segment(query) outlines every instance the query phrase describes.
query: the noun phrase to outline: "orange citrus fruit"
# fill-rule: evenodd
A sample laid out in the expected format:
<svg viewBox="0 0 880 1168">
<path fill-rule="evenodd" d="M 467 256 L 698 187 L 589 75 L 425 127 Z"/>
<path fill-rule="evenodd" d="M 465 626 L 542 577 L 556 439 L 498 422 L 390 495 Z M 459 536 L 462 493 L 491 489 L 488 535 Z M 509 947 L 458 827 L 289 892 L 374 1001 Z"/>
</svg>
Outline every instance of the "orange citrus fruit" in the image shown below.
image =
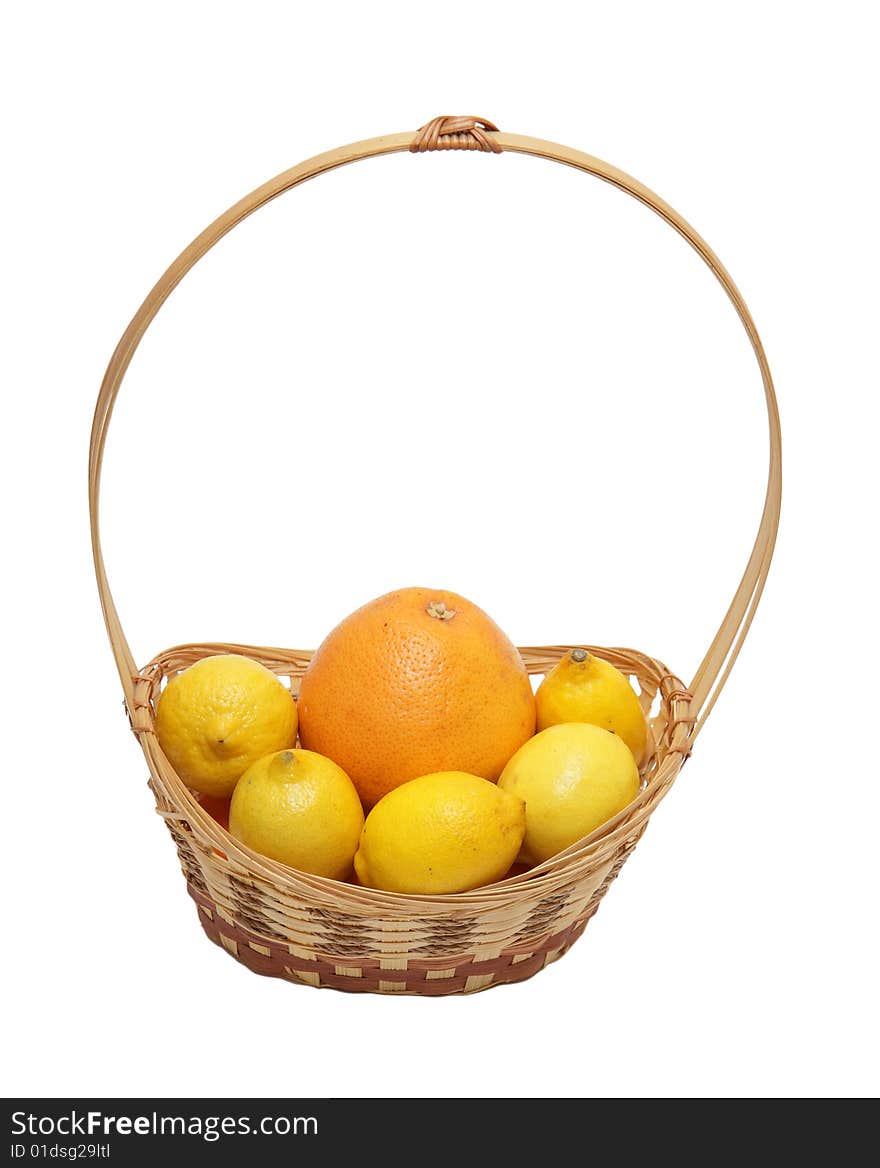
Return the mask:
<svg viewBox="0 0 880 1168">
<path fill-rule="evenodd" d="M 593 724 L 613 731 L 628 745 L 639 767 L 645 759 L 648 742 L 648 725 L 638 698 L 625 676 L 609 663 L 581 648 L 576 648 L 564 656 L 543 680 L 536 693 L 537 727 L 539 731 L 560 723 L 580 722 Z"/>
<path fill-rule="evenodd" d="M 347 775 L 331 760 L 304 749 L 289 749 L 261 758 L 247 770 L 236 785 L 230 805 L 229 830 L 231 835 L 257 852 L 302 871 L 342 880 L 350 874 L 364 822 L 363 809 L 355 789 Z"/>
<path fill-rule="evenodd" d="M 367 816 L 353 862 L 360 885 L 395 892 L 415 894 L 445 894 L 469 890 L 503 878 L 522 847 L 526 826 L 525 802 L 478 776 L 460 772 L 443 772 L 419 777 L 397 787 L 381 799 Z"/>
<path fill-rule="evenodd" d="M 276 675 L 257 661 L 237 654 L 219 654 L 200 659 L 170 680 L 158 700 L 155 724 L 159 744 L 178 776 L 194 791 L 221 798 L 230 797 L 238 780 L 251 764 L 267 754 L 295 745 L 297 730 L 297 711 L 293 696 Z"/>
<path fill-rule="evenodd" d="M 536 864 L 563 850 L 589 834 L 626 807 L 637 797 L 640 783 L 639 773 L 631 750 L 616 733 L 592 724 L 569 722 L 554 725 L 539 732 L 512 757 L 499 780 L 499 788 L 520 798 L 525 804 L 525 837 L 518 859 L 528 864 Z"/>
<path fill-rule="evenodd" d="M 373 806 L 385 793 L 414 778 L 439 771 L 463 771 L 495 782 L 509 758 L 535 731 L 535 702 L 527 672 L 517 649 L 484 611 L 456 593 L 428 588 L 405 588 L 377 598 L 350 615 L 331 632 L 318 649 L 303 676 L 298 701 L 300 740 L 303 746 L 331 758 L 349 774 L 366 806 Z"/>
</svg>

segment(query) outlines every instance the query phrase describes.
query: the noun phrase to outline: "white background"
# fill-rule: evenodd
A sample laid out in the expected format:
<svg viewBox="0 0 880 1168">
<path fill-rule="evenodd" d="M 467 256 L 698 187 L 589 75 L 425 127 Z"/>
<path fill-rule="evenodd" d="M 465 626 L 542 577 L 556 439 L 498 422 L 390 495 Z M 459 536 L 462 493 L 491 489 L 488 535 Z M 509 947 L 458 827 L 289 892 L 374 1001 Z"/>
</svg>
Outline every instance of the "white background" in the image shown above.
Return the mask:
<svg viewBox="0 0 880 1168">
<path fill-rule="evenodd" d="M 867 3 L 463 4 L 154 3 L 148 7 L 85 2 L 21 7 L 3 29 L 3 478 L 6 558 L 2 736 L 4 1093 L 29 1095 L 516 1096 L 848 1095 L 877 1093 L 876 503 L 877 366 L 876 71 Z M 251 975 L 204 940 L 126 723 L 91 572 L 86 499 L 87 436 L 100 377 L 120 333 L 160 272 L 209 221 L 254 186 L 306 157 L 351 140 L 416 128 L 438 112 L 485 114 L 506 129 L 579 146 L 637 175 L 694 223 L 729 266 L 758 321 L 778 385 L 785 449 L 785 501 L 777 557 L 752 635 L 696 751 L 595 920 L 570 955 L 527 983 L 468 998 L 428 1000 L 320 993 Z M 107 448 L 103 532 L 111 583 L 137 660 L 183 640 L 220 639 L 311 648 L 349 609 L 390 588 L 421 582 L 459 590 L 484 606 L 519 644 L 580 640 L 642 647 L 689 679 L 730 598 L 757 528 L 768 451 L 759 376 L 737 318 L 698 257 L 641 205 L 578 172 L 519 156 L 445 155 L 377 159 L 322 178 L 277 201 L 222 242 L 172 296 L 141 347 L 123 389 Z"/>
</svg>

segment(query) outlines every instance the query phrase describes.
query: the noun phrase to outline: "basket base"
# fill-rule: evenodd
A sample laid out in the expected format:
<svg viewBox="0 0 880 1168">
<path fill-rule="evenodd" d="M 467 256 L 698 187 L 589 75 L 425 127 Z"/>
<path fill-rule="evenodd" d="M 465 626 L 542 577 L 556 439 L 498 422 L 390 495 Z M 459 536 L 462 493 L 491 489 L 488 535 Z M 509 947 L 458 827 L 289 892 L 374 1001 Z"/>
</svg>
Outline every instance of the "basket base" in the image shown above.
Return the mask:
<svg viewBox="0 0 880 1168">
<path fill-rule="evenodd" d="M 436 996 L 473 993 L 497 986 L 526 980 L 563 955 L 580 936 L 598 907 L 600 897 L 594 896 L 584 916 L 563 930 L 530 945 L 527 951 L 507 950 L 491 960 L 477 961 L 471 955 L 460 959 L 448 958 L 443 969 L 437 959 L 421 962 L 409 958 L 406 969 L 383 968 L 377 959 L 358 959 L 357 965 L 342 965 L 318 956 L 309 959 L 292 954 L 289 948 L 270 941 L 224 919 L 210 900 L 188 883 L 187 888 L 198 907 L 199 919 L 207 936 L 253 972 L 319 988 L 330 988 L 347 992 Z"/>
</svg>

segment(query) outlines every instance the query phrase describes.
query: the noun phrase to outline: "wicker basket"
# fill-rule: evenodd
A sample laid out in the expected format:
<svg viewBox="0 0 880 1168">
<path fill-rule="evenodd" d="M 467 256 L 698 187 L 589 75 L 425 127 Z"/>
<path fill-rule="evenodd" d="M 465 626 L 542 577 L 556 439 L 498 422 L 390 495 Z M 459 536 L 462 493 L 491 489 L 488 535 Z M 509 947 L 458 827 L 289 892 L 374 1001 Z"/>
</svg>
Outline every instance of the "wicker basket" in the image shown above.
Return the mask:
<svg viewBox="0 0 880 1168">
<path fill-rule="evenodd" d="M 600 160 L 559 144 L 501 132 L 487 120 L 438 117 L 417 132 L 381 137 L 346 146 L 301 163 L 258 188 L 215 221 L 175 261 L 148 295 L 113 354 L 98 397 L 90 447 L 90 503 L 92 542 L 100 598 L 132 728 L 147 759 L 157 806 L 174 839 L 189 891 L 206 934 L 253 971 L 315 986 L 357 991 L 435 995 L 468 993 L 529 977 L 563 954 L 577 939 L 647 825 L 649 816 L 672 784 L 707 717 L 748 632 L 766 578 L 776 536 L 781 494 L 780 427 L 770 371 L 752 317 L 731 279 L 709 247 L 675 211 L 637 181 Z M 220 238 L 265 203 L 312 177 L 367 157 L 405 151 L 420 152 L 444 149 L 520 152 L 567 164 L 615 185 L 651 208 L 695 248 L 724 287 L 750 338 L 762 376 L 770 426 L 770 467 L 765 505 L 754 549 L 731 605 L 691 684 L 686 687 L 662 663 L 637 651 L 589 647 L 635 680 L 653 732 L 638 798 L 619 815 L 586 838 L 529 871 L 469 892 L 444 896 L 415 896 L 385 893 L 299 872 L 260 855 L 239 844 L 203 809 L 169 765 L 154 733 L 155 702 L 164 681 L 205 655 L 233 651 L 253 657 L 288 681 L 296 694 L 309 652 L 224 644 L 187 645 L 166 651 L 139 669 L 125 639 L 107 581 L 99 537 L 99 485 L 104 446 L 112 409 L 127 367 L 147 327 L 177 283 Z M 569 649 L 568 645 L 521 649 L 529 673 L 544 674 Z"/>
</svg>

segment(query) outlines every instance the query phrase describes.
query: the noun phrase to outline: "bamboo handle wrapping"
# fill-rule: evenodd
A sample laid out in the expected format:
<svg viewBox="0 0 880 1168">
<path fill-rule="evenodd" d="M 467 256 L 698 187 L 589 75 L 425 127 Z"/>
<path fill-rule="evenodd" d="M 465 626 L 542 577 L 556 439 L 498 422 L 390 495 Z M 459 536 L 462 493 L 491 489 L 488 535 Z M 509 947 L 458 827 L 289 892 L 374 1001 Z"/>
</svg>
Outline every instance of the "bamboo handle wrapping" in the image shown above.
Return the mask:
<svg viewBox="0 0 880 1168">
<path fill-rule="evenodd" d="M 766 580 L 777 534 L 781 502 L 781 436 L 778 409 L 770 370 L 756 326 L 741 295 L 724 266 L 702 238 L 674 209 L 635 179 L 607 163 L 571 148 L 539 139 L 496 131 L 492 123 L 478 118 L 437 118 L 418 131 L 380 137 L 344 146 L 300 163 L 257 188 L 219 217 L 186 248 L 161 277 L 134 316 L 112 356 L 99 392 L 91 434 L 89 470 L 89 499 L 92 548 L 102 610 L 128 708 L 133 708 L 136 664 L 124 634 L 107 579 L 100 540 L 99 499 L 103 453 L 113 406 L 128 366 L 148 326 L 179 281 L 227 232 L 266 203 L 310 178 L 361 159 L 395 152 L 443 149 L 473 149 L 493 153 L 505 151 L 531 155 L 562 163 L 609 182 L 649 207 L 679 233 L 697 251 L 727 293 L 749 337 L 761 372 L 769 423 L 769 473 L 762 516 L 752 554 L 724 618 L 691 683 L 692 707 L 698 716 L 693 735 L 699 733 L 729 675 L 751 625 Z"/>
</svg>

